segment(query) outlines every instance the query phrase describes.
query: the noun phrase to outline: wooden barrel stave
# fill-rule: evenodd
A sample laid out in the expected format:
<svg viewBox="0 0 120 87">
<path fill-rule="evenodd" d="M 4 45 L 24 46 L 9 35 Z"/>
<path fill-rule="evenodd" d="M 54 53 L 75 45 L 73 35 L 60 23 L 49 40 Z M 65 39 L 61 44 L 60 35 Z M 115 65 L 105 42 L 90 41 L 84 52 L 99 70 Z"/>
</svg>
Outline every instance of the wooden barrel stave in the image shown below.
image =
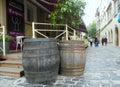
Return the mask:
<svg viewBox="0 0 120 87">
<path fill-rule="evenodd" d="M 85 65 L 86 58 L 85 55 L 86 55 L 85 52 L 85 46 L 83 41 L 62 41 L 64 42 L 60 42 L 60 50 L 61 62 L 60 66 L 61 64 L 60 70 L 61 68 L 60 73 L 63 75 L 69 75 L 67 76 L 71 75 L 69 76 L 79 75 L 83 74 Z"/>
<path fill-rule="evenodd" d="M 59 54 L 56 42 L 56 40 L 50 39 L 37 39 L 37 40 L 32 39 L 30 40 L 26 40 L 26 41 L 23 48 L 23 69 L 24 67 L 25 76 L 28 82 L 31 83 L 39 83 L 48 82 L 55 81 L 57 77 L 58 73 L 59 65 L 60 58 L 59 60 Z"/>
</svg>

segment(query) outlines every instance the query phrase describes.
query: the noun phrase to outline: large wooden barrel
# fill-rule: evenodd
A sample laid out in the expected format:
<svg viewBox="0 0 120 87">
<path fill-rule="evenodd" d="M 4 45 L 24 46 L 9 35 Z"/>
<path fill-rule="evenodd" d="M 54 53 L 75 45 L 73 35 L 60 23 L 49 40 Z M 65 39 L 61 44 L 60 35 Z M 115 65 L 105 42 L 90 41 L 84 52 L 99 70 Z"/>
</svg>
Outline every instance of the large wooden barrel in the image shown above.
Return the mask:
<svg viewBox="0 0 120 87">
<path fill-rule="evenodd" d="M 85 65 L 86 57 L 85 53 L 86 51 L 85 45 L 84 41 L 72 40 L 68 40 L 70 41 L 61 41 L 59 45 L 60 45 L 60 51 L 61 61 L 60 68 L 60 72 L 62 75 L 73 76 L 78 76 L 82 74 L 83 74 Z"/>
<path fill-rule="evenodd" d="M 46 83 L 50 82 L 55 81 L 58 74 L 59 66 L 60 59 L 59 56 L 58 47 L 55 39 L 45 38 L 39 38 L 37 39 L 26 39 L 24 40 L 23 55 L 22 54 L 23 60 L 23 66 L 26 79 L 29 83 Z"/>
</svg>

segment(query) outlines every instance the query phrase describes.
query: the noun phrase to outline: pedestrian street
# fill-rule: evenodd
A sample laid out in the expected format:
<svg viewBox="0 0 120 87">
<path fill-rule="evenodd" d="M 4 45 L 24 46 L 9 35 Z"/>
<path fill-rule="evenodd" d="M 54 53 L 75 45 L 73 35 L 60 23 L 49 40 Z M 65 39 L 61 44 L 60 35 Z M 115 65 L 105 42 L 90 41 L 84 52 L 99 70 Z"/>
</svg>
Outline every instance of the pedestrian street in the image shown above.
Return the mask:
<svg viewBox="0 0 120 87">
<path fill-rule="evenodd" d="M 88 47 L 86 50 L 86 64 L 84 74 L 80 76 L 64 76 L 58 75 L 58 77 L 55 83 L 47 84 L 30 84 L 26 81 L 25 77 L 18 78 L 6 76 L 0 76 L 0 87 L 120 87 L 120 49 L 119 47 L 111 46 L 112 45 L 105 46 L 101 46 L 101 45 L 97 47 Z"/>
</svg>

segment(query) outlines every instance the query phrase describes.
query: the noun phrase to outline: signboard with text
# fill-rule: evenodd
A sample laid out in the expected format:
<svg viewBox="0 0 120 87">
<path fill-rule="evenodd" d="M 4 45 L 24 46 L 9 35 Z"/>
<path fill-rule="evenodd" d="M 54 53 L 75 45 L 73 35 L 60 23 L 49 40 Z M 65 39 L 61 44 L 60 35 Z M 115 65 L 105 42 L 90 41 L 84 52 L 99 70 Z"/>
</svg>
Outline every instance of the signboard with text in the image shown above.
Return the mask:
<svg viewBox="0 0 120 87">
<path fill-rule="evenodd" d="M 6 0 L 6 6 L 7 20 L 6 19 L 7 23 L 7 33 L 14 38 L 12 42 L 11 41 L 10 49 L 13 50 L 16 48 L 16 36 L 24 35 L 24 5 L 21 3 L 17 2 L 17 0 Z"/>
</svg>

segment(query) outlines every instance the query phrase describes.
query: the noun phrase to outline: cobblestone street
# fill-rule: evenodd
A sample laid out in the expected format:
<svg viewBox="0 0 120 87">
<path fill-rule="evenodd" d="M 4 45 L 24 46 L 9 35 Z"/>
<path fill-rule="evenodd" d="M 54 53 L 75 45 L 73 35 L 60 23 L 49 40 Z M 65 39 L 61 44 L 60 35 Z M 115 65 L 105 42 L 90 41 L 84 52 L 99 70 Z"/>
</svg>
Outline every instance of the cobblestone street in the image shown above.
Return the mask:
<svg viewBox="0 0 120 87">
<path fill-rule="evenodd" d="M 61 76 L 59 75 L 55 83 L 47 84 L 49 85 L 35 84 L 31 84 L 27 83 L 25 77 L 17 78 L 10 77 L 6 76 L 0 76 L 0 87 L 120 87 L 120 49 L 119 47 L 111 46 L 101 46 L 97 47 L 89 47 L 87 48 L 86 59 L 86 65 L 84 74 L 80 76 L 73 77 Z"/>
</svg>

